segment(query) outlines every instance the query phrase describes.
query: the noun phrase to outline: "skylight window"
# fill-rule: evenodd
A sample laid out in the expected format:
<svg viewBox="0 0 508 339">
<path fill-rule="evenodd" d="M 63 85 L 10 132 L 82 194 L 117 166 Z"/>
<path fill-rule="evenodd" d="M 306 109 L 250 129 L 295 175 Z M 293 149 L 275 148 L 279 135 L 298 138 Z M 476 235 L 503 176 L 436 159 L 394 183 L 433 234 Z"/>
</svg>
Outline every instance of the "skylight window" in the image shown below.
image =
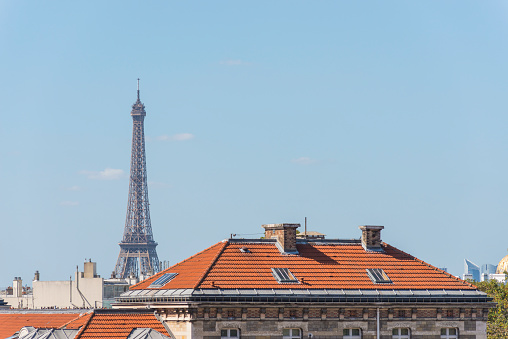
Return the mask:
<svg viewBox="0 0 508 339">
<path fill-rule="evenodd" d="M 280 283 L 299 283 L 298 279 L 292 274 L 288 268 L 272 268 L 272 273 L 276 280 Z"/>
<path fill-rule="evenodd" d="M 390 279 L 382 269 L 366 269 L 367 273 L 367 274 L 371 280 L 375 283 L 381 283 L 379 284 L 386 283 L 393 283 Z"/>
<path fill-rule="evenodd" d="M 152 283 L 150 286 L 147 287 L 151 288 L 159 288 L 163 286 L 176 277 L 178 273 L 165 273 L 153 282 Z"/>
</svg>

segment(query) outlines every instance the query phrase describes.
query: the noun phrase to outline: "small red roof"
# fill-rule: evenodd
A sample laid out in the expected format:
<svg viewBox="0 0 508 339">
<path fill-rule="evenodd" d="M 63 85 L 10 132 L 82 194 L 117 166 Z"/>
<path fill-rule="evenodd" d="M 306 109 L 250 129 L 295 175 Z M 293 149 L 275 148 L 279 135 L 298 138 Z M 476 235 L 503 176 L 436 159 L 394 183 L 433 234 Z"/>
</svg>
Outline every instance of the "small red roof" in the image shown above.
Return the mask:
<svg viewBox="0 0 508 339">
<path fill-rule="evenodd" d="M 127 338 L 134 328 L 151 328 L 159 332 L 164 335 L 169 336 L 162 323 L 158 321 L 153 312 L 149 311 L 131 311 L 101 310 L 95 310 L 85 325 L 81 329 L 76 336 L 75 339 L 86 338 L 112 338 L 123 339 Z"/>
<path fill-rule="evenodd" d="M 59 328 L 73 320 L 80 318 L 80 313 L 59 313 L 49 312 L 47 313 L 0 313 L 0 339 L 9 337 L 13 335 L 23 327 L 30 326 L 37 328 Z"/>
<path fill-rule="evenodd" d="M 155 289 L 207 289 L 211 288 L 232 289 L 349 289 L 383 289 L 476 290 L 474 286 L 385 243 L 382 244 L 383 252 L 366 251 L 360 243 L 320 241 L 297 244 L 298 255 L 281 254 L 274 242 L 267 242 L 251 240 L 239 241 L 239 240 L 221 242 L 131 287 L 131 290 L 148 289 L 151 283 L 165 273 L 179 273 L 164 286 Z M 272 268 L 288 268 L 300 283 L 296 284 L 278 283 L 272 273 Z M 383 269 L 393 283 L 377 284 L 371 281 L 365 269 Z M 249 251 L 240 251 L 242 247 L 246 247 Z"/>
<path fill-rule="evenodd" d="M 67 329 L 78 329 L 88 322 L 92 315 L 91 311 L 88 313 L 80 314 L 78 317 L 72 320 L 60 327 L 60 328 Z"/>
<path fill-rule="evenodd" d="M 30 326 L 37 328 L 51 328 L 80 329 L 74 339 L 85 338 L 112 338 L 125 339 L 136 328 L 151 328 L 167 336 L 169 336 L 161 322 L 159 322 L 152 311 L 146 310 L 106 310 L 100 309 L 91 311 L 87 313 L 59 313 L 59 310 L 53 310 L 46 313 L 19 313 L 13 310 L 12 312 L 0 313 L 0 339 L 6 338 L 12 336 L 23 327 Z"/>
</svg>

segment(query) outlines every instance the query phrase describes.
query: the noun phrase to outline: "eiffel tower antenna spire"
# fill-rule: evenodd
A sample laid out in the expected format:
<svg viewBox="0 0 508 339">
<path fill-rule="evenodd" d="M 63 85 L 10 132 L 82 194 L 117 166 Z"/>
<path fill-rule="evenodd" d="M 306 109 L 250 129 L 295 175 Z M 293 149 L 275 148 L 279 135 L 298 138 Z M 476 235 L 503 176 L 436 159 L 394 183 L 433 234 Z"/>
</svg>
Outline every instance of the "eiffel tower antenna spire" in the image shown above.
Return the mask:
<svg viewBox="0 0 508 339">
<path fill-rule="evenodd" d="M 115 267 L 114 274 L 115 278 L 126 278 L 132 275 L 139 278 L 139 275 L 155 274 L 160 270 L 158 257 L 156 251 L 157 244 L 154 240 L 151 226 L 148 195 L 146 163 L 144 128 L 144 120 L 146 113 L 144 104 L 140 102 L 139 87 L 139 80 L 138 78 L 137 100 L 132 106 L 131 114 L 133 121 L 133 129 L 131 159 L 129 191 L 127 211 L 126 219 L 123 238 L 120 244 L 120 253 Z"/>
<path fill-rule="evenodd" d="M 140 98 L 140 94 L 139 83 L 140 79 L 138 77 L 137 82 L 137 99 L 139 102 Z"/>
</svg>

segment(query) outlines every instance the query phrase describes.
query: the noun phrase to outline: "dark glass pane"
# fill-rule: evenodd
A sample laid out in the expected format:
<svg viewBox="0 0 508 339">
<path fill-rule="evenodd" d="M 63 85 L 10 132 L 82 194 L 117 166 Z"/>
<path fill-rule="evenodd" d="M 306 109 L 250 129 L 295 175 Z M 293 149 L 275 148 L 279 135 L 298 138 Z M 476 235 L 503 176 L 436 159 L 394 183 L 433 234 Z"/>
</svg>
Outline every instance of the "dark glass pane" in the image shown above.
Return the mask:
<svg viewBox="0 0 508 339">
<path fill-rule="evenodd" d="M 348 336 L 349 334 L 349 329 L 343 329 L 343 334 L 344 336 Z"/>
<path fill-rule="evenodd" d="M 290 334 L 290 329 L 284 329 L 283 332 L 284 337 L 285 336 L 289 336 Z"/>
<path fill-rule="evenodd" d="M 442 328 L 441 331 L 441 335 L 446 335 L 447 333 L 446 328 Z"/>
<path fill-rule="evenodd" d="M 393 336 L 394 335 L 398 335 L 399 333 L 398 334 L 398 329 L 394 328 L 392 331 Z"/>
<path fill-rule="evenodd" d="M 454 328 L 450 328 L 449 330 L 449 334 L 456 335 L 456 329 Z"/>
<path fill-rule="evenodd" d="M 228 330 L 221 330 L 221 336 L 226 337 L 228 336 L 227 331 Z"/>
<path fill-rule="evenodd" d="M 404 335 L 408 335 L 409 333 L 409 329 L 407 328 L 402 328 L 401 330 L 401 334 Z"/>
<path fill-rule="evenodd" d="M 230 332 L 230 336 L 233 337 L 237 337 L 237 333 L 238 334 L 236 329 L 231 329 Z"/>
<path fill-rule="evenodd" d="M 360 333 L 360 329 L 352 329 L 352 334 L 355 335 L 359 335 Z"/>
</svg>

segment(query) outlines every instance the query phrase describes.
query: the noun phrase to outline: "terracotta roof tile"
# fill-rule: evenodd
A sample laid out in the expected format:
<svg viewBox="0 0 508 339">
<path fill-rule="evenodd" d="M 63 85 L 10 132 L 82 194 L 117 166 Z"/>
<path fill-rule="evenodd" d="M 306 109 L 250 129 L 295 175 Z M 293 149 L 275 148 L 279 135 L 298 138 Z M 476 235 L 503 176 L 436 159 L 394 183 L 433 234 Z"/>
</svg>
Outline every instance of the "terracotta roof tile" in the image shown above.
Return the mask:
<svg viewBox="0 0 508 339">
<path fill-rule="evenodd" d="M 72 320 L 60 327 L 60 328 L 67 329 L 78 329 L 80 328 L 88 322 L 92 315 L 91 311 L 88 313 L 80 314 L 78 317 Z"/>
<path fill-rule="evenodd" d="M 6 338 L 13 335 L 23 327 L 28 326 L 32 326 L 36 328 L 59 328 L 65 324 L 75 319 L 80 317 L 80 314 L 74 313 L 0 313 L 0 338 Z"/>
<path fill-rule="evenodd" d="M 159 289 L 200 288 L 212 288 L 233 289 L 242 288 L 275 289 L 287 288 L 296 289 L 449 289 L 475 289 L 474 286 L 387 244 L 383 244 L 384 252 L 365 251 L 359 243 L 329 243 L 311 242 L 297 245 L 299 255 L 282 255 L 273 242 L 230 242 L 226 241 L 217 244 L 175 265 L 130 288 L 133 289 L 145 289 L 162 274 L 170 272 L 179 273 L 175 278 Z M 271 268 L 289 268 L 300 284 L 279 284 L 272 275 Z M 366 272 L 368 268 L 382 268 L 393 283 L 389 284 L 376 284 L 371 281 Z M 247 247 L 251 253 L 241 253 L 240 247 Z"/>
<path fill-rule="evenodd" d="M 121 312 L 115 311 L 100 311 L 98 310 L 91 316 L 88 322 L 78 333 L 75 339 L 84 338 L 119 338 L 126 339 L 134 328 L 151 328 L 165 335 L 169 336 L 162 323 L 157 320 L 153 312 L 131 311 L 125 311 Z"/>
<path fill-rule="evenodd" d="M 227 244 L 227 242 L 221 242 L 214 245 L 165 270 L 156 275 L 141 282 L 135 285 L 131 286 L 131 289 L 145 289 L 160 276 L 165 273 L 178 273 L 178 275 L 164 286 L 162 288 L 166 289 L 193 288 L 198 285 L 208 271 L 211 265 Z"/>
</svg>

